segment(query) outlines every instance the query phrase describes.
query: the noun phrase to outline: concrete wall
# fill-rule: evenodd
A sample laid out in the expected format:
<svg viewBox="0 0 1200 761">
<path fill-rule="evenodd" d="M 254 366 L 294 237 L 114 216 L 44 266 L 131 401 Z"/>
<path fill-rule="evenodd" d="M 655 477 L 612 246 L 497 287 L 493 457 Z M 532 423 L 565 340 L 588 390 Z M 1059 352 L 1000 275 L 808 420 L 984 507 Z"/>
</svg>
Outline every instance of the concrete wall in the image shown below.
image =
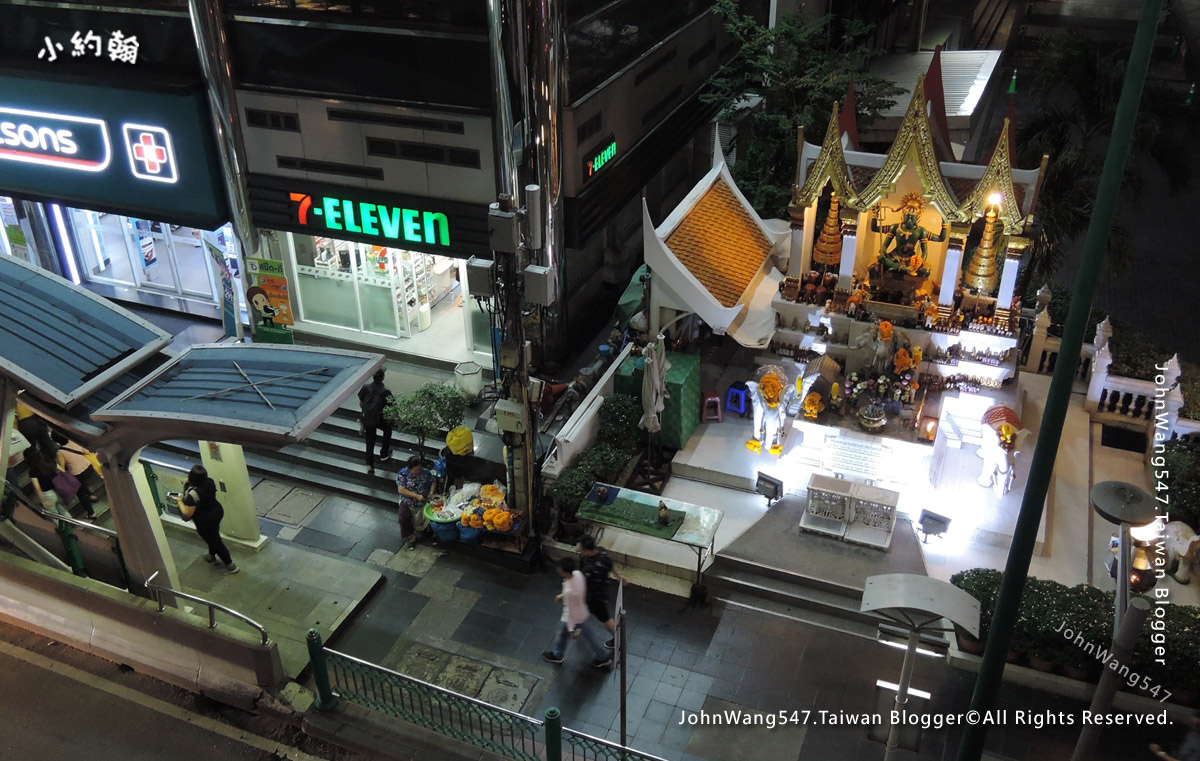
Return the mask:
<svg viewBox="0 0 1200 761">
<path fill-rule="evenodd" d="M 6 557 L 0 564 L 0 620 L 43 635 L 188 690 L 242 708 L 251 709 L 263 691 L 280 687 L 286 679 L 276 644 L 261 645 L 258 632 L 219 612 L 217 631 L 207 628 L 207 611 L 199 608 L 196 615 L 169 607 L 160 614 L 155 603 L 103 583 L 74 577 L 18 557 Z"/>
</svg>

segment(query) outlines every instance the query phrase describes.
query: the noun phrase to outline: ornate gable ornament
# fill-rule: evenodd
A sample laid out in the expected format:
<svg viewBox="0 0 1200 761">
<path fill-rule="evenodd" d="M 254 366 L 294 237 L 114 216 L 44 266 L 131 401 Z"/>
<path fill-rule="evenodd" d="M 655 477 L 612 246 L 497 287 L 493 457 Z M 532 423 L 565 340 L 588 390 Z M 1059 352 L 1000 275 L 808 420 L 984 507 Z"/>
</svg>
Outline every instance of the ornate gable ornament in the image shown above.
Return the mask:
<svg viewBox="0 0 1200 761">
<path fill-rule="evenodd" d="M 906 166 L 914 165 L 922 186 L 922 195 L 930 200 L 947 222 L 965 222 L 967 218 L 959 208 L 959 204 L 943 178 L 934 146 L 932 128 L 926 109 L 926 99 L 924 91 L 924 75 L 919 75 L 907 112 L 882 167 L 863 191 L 858 194 L 857 206 L 870 209 L 893 191 Z"/>
<path fill-rule="evenodd" d="M 808 175 L 803 187 L 793 186 L 791 207 L 810 206 L 821 195 L 827 182 L 832 183 L 834 192 L 836 192 L 844 205 L 855 210 L 860 210 L 857 201 L 859 195 L 853 184 L 848 168 L 842 145 L 839 112 L 839 104 L 835 102 L 821 150 Z M 798 163 L 803 161 L 802 150 L 798 155 Z"/>
<path fill-rule="evenodd" d="M 1024 229 L 1025 219 L 1018 204 L 1012 176 L 1012 168 L 1010 152 L 1010 131 L 1012 127 L 1008 118 L 1005 118 L 1001 132 L 984 173 L 959 210 L 964 215 L 964 219 L 970 221 L 986 213 L 988 204 L 988 197 L 994 193 L 1000 194 L 1002 198 L 999 208 L 998 218 L 1003 221 L 1007 232 L 1018 233 Z"/>
</svg>

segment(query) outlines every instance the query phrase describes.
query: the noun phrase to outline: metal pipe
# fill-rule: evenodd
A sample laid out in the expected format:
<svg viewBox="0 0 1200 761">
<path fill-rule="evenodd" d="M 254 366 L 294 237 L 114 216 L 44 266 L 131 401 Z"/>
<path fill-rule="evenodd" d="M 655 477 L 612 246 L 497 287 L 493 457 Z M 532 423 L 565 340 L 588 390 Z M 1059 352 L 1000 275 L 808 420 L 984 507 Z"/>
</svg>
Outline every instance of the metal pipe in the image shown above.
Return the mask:
<svg viewBox="0 0 1200 761">
<path fill-rule="evenodd" d="M 519 186 L 519 169 L 514 155 L 512 99 L 509 84 L 509 77 L 503 43 L 503 0 L 488 0 L 489 45 L 490 49 L 495 113 L 493 120 L 495 159 L 498 192 L 517 197 Z"/>
<path fill-rule="evenodd" d="M 558 274 L 558 293 L 562 295 L 562 265 L 564 231 L 562 225 L 560 112 L 567 97 L 565 46 L 566 29 L 563 0 L 532 0 L 531 17 L 527 19 L 530 36 L 528 74 L 531 113 L 526 114 L 530 121 L 533 143 L 535 182 L 543 188 L 542 212 L 543 228 L 541 256 L 537 260 L 543 265 L 551 268 Z"/>
<path fill-rule="evenodd" d="M 159 572 L 155 571 L 145 582 L 146 589 L 152 593 L 152 599 L 159 601 L 159 613 L 165 609 L 158 592 L 167 592 L 174 596 L 183 598 L 209 607 L 210 628 L 216 629 L 215 611 L 218 610 L 240 620 L 256 629 L 260 632 L 262 646 L 270 643 L 267 631 L 263 626 L 247 616 L 237 611 L 225 606 L 185 592 L 162 587 L 153 583 Z"/>
<path fill-rule="evenodd" d="M 1076 362 L 1063 360 L 1056 365 L 1007 562 L 992 621 L 991 630 L 970 706 L 983 715 L 995 705 L 1021 600 L 1059 445 L 1075 376 Z M 1061 342 L 1059 357 L 1072 358 L 1080 356 L 1086 324 L 1107 244 L 1147 71 L 1162 0 L 1146 0 L 1136 33 L 1084 245 L 1084 252 Z M 956 761 L 980 761 L 988 727 L 978 724 L 965 727 Z"/>
<path fill-rule="evenodd" d="M 892 759 L 899 750 L 899 740 L 902 723 L 901 716 L 905 713 L 912 675 L 917 657 L 917 651 L 920 639 L 920 630 L 912 627 L 909 631 L 905 656 L 903 661 L 901 675 L 894 702 L 893 713 L 895 718 L 890 727 L 885 750 L 885 759 Z"/>
<path fill-rule="evenodd" d="M 1118 667 L 1129 663 L 1138 637 L 1149 611 L 1149 602 L 1143 598 L 1136 598 L 1130 605 L 1124 617 L 1119 623 L 1110 662 L 1115 663 Z M 1089 709 L 1093 715 L 1104 714 L 1111 710 L 1113 700 L 1121 679 L 1117 668 L 1104 668 Z M 1103 727 L 1102 722 L 1087 722 L 1086 721 L 1070 761 L 1085 761 L 1092 758 Z"/>
<path fill-rule="evenodd" d="M 249 207 L 249 194 L 245 179 L 246 174 L 245 153 L 240 130 L 229 45 L 223 21 L 224 15 L 222 0 L 188 0 L 188 7 L 200 64 L 205 78 L 211 120 L 222 170 L 222 178 L 230 205 L 231 220 L 239 245 L 241 257 L 257 256 L 260 243 L 257 228 L 252 224 Z"/>
<path fill-rule="evenodd" d="M 1119 533 L 1118 548 L 1114 632 L 1119 631 L 1129 605 L 1130 569 L 1130 524 L 1123 522 L 1119 524 Z"/>
</svg>

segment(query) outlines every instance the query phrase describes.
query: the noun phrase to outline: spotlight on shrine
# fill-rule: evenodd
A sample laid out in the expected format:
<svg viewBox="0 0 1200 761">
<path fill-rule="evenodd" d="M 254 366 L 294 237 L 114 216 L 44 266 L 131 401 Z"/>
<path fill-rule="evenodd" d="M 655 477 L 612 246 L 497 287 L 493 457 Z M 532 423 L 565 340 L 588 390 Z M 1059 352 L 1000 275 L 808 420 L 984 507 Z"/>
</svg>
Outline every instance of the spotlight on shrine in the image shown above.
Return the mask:
<svg viewBox="0 0 1200 761">
<path fill-rule="evenodd" d="M 1003 196 L 997 192 L 993 192 L 988 196 L 987 200 L 990 206 L 999 206 L 1003 199 Z"/>
<path fill-rule="evenodd" d="M 767 498 L 769 507 L 776 500 L 783 496 L 783 481 L 758 471 L 756 483 L 756 492 Z"/>
<path fill-rule="evenodd" d="M 924 535 L 923 542 L 927 542 L 929 535 L 940 537 L 948 530 L 951 519 L 922 508 L 918 522 L 921 531 Z"/>
</svg>

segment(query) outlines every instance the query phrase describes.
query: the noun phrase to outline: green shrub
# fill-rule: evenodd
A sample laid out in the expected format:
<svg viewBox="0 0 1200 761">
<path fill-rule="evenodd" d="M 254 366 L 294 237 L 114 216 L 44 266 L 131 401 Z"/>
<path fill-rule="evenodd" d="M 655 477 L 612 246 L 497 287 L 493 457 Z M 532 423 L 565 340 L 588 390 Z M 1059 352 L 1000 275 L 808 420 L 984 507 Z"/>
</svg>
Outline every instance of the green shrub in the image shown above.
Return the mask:
<svg viewBox="0 0 1200 761">
<path fill-rule="evenodd" d="M 1002 577 L 1002 572 L 993 569 L 977 568 L 960 572 L 951 576 L 950 583 L 964 590 L 980 602 L 980 613 L 981 617 L 978 640 L 986 641 L 989 635 L 991 622 Z"/>
<path fill-rule="evenodd" d="M 1156 366 L 1167 363 L 1173 353 L 1141 332 L 1134 329 L 1126 323 L 1114 321 L 1109 347 L 1112 357 L 1112 362 L 1108 368 L 1109 375 L 1152 381 L 1159 372 Z"/>
<path fill-rule="evenodd" d="M 583 499 L 589 494 L 596 481 L 612 482 L 621 474 L 630 458 L 629 454 L 606 444 L 599 444 L 579 454 L 571 464 L 564 469 L 552 488 L 551 494 L 559 503 L 565 515 L 574 515 Z"/>
<path fill-rule="evenodd" d="M 1182 520 L 1195 530 L 1200 528 L 1200 441 L 1195 437 L 1186 439 L 1178 438 L 1165 443 L 1163 457 L 1166 463 L 1162 469 L 1166 471 L 1167 476 L 1161 480 L 1168 488 L 1163 494 L 1169 495 L 1169 509 L 1172 520 Z"/>
<path fill-rule="evenodd" d="M 637 450 L 644 438 L 644 433 L 637 427 L 643 413 L 640 399 L 633 396 L 621 394 L 614 394 L 604 399 L 599 411 L 600 422 L 597 437 L 597 443 L 604 444 L 629 452 Z"/>
<path fill-rule="evenodd" d="M 1180 380 L 1180 385 L 1184 400 L 1184 404 L 1180 411 L 1180 416 L 1194 420 L 1200 420 L 1200 365 L 1189 362 L 1183 362 Z"/>
<path fill-rule="evenodd" d="M 1062 638 L 1065 646 L 1058 664 L 1086 670 L 1096 670 L 1101 665 L 1095 656 L 1095 651 L 1089 653 L 1085 648 L 1076 643 L 1075 639 L 1082 639 L 1084 644 L 1093 644 L 1095 648 L 1107 648 L 1113 637 L 1113 616 L 1114 596 L 1087 584 L 1080 584 L 1065 591 L 1059 606 L 1062 614 L 1062 621 L 1055 623 L 1055 630 L 1061 623 L 1075 635 L 1071 640 L 1067 640 L 1062 631 L 1057 636 Z"/>
</svg>

